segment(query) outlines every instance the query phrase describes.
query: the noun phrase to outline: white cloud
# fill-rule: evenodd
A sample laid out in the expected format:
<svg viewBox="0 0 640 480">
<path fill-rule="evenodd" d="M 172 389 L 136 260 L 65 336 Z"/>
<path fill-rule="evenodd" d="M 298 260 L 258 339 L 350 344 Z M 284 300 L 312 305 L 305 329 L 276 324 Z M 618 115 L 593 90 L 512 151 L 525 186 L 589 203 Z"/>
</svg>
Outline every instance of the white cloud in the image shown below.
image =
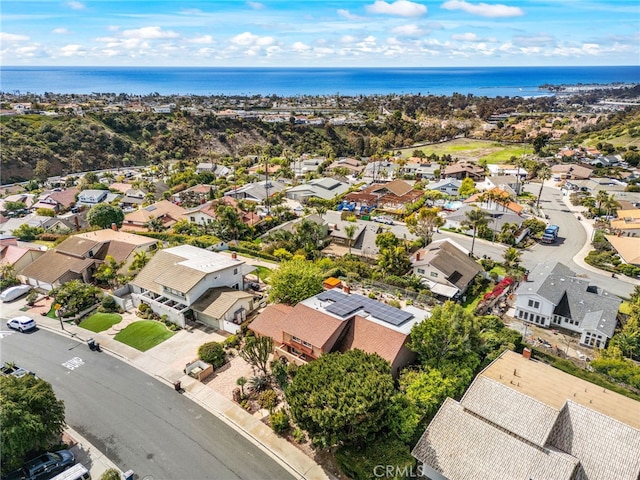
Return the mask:
<svg viewBox="0 0 640 480">
<path fill-rule="evenodd" d="M 337 12 L 338 15 L 349 20 L 355 21 L 356 20 L 360 20 L 360 17 L 356 15 L 351 13 L 349 10 L 343 9 L 338 9 Z"/>
<path fill-rule="evenodd" d="M 392 3 L 388 3 L 385 1 L 377 0 L 371 5 L 367 5 L 366 10 L 370 13 L 391 15 L 407 17 L 416 17 L 424 15 L 427 13 L 427 7 L 417 3 L 405 0 L 398 0 Z"/>
<path fill-rule="evenodd" d="M 468 33 L 460 34 L 456 34 L 452 35 L 452 39 L 455 40 L 471 42 L 479 41 L 481 39 L 474 33 L 466 32 Z"/>
<path fill-rule="evenodd" d="M 119 31 L 120 27 L 115 25 L 109 25 L 107 28 L 108 31 Z"/>
<path fill-rule="evenodd" d="M 123 31 L 123 36 L 128 38 L 145 39 L 157 39 L 176 38 L 180 36 L 172 31 L 163 31 L 160 27 L 156 26 L 150 26 L 148 27 L 144 27 L 137 29 L 127 30 Z"/>
<path fill-rule="evenodd" d="M 244 33 L 235 36 L 230 39 L 230 42 L 235 45 L 244 46 L 267 46 L 271 45 L 276 41 L 271 37 L 261 37 L 257 35 L 253 34 L 249 32 L 242 32 Z"/>
<path fill-rule="evenodd" d="M 345 43 L 345 44 L 349 43 L 353 43 L 357 40 L 356 39 L 354 36 L 348 35 L 346 35 L 342 37 L 341 36 L 340 41 L 341 43 Z"/>
<path fill-rule="evenodd" d="M 64 46 L 60 50 L 60 55 L 65 57 L 76 56 L 84 56 L 86 53 L 86 51 L 82 45 L 76 44 L 72 44 Z"/>
<path fill-rule="evenodd" d="M 414 24 L 406 25 L 396 27 L 391 30 L 392 33 L 396 35 L 408 37 L 416 37 L 424 35 L 425 31 L 419 26 Z"/>
<path fill-rule="evenodd" d="M 62 35 L 71 33 L 68 29 L 64 28 L 56 28 L 52 30 L 52 33 Z"/>
<path fill-rule="evenodd" d="M 265 5 L 261 3 L 257 2 L 249 1 L 248 0 L 247 5 L 250 7 L 255 10 L 260 10 L 265 8 Z"/>
<path fill-rule="evenodd" d="M 467 13 L 484 17 L 498 18 L 501 17 L 512 17 L 524 15 L 524 11 L 518 7 L 513 7 L 501 4 L 491 4 L 483 3 L 473 4 L 463 0 L 449 0 L 442 4 L 441 8 L 449 10 L 461 10 Z"/>
<path fill-rule="evenodd" d="M 293 44 L 292 47 L 293 50 L 299 53 L 305 53 L 311 50 L 311 47 L 303 43 L 298 41 Z"/>
<path fill-rule="evenodd" d="M 190 8 L 188 9 L 179 10 L 181 11 L 178 13 L 185 15 L 202 15 L 204 12 L 202 10 L 195 8 Z"/>
<path fill-rule="evenodd" d="M 80 2 L 76 1 L 68 1 L 66 5 L 72 9 L 75 10 L 82 10 L 86 8 L 84 4 Z"/>
<path fill-rule="evenodd" d="M 12 34 L 4 32 L 0 32 L 0 42 L 19 42 L 29 40 L 30 37 L 24 35 Z"/>
<path fill-rule="evenodd" d="M 211 44 L 215 43 L 215 41 L 211 35 L 204 35 L 202 36 L 196 37 L 189 40 L 190 43 L 197 44 Z"/>
</svg>

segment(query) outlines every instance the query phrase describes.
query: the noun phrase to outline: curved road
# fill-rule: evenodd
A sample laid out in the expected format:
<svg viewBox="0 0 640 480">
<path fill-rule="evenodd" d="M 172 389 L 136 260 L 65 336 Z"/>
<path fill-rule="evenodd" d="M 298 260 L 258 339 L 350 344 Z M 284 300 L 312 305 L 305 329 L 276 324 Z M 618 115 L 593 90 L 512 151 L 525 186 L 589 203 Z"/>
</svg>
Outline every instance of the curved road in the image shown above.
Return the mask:
<svg viewBox="0 0 640 480">
<path fill-rule="evenodd" d="M 594 284 L 617 296 L 628 298 L 633 291 L 635 286 L 632 282 L 612 278 L 610 274 L 592 270 L 574 262 L 574 257 L 591 241 L 581 223 L 577 218 L 577 214 L 571 211 L 563 199 L 563 192 L 558 188 L 549 186 L 547 182 L 543 190 L 540 202 L 540 207 L 549 217 L 549 223 L 559 225 L 559 241 L 555 244 L 538 244 L 524 251 L 521 262 L 531 271 L 538 263 L 557 261 L 563 263 L 579 275 L 586 277 Z M 532 193 L 537 196 L 540 188 L 539 184 L 529 184 L 524 187 Z"/>
<path fill-rule="evenodd" d="M 138 478 L 147 480 L 254 479 L 293 479 L 291 475 L 259 448 L 203 408 L 146 374 L 107 354 L 91 352 L 85 344 L 44 330 L 38 330 L 28 334 L 2 332 L 0 361 L 11 361 L 31 371 L 52 384 L 58 398 L 64 400 L 67 423 L 88 440 L 123 470 L 133 469 Z"/>
</svg>

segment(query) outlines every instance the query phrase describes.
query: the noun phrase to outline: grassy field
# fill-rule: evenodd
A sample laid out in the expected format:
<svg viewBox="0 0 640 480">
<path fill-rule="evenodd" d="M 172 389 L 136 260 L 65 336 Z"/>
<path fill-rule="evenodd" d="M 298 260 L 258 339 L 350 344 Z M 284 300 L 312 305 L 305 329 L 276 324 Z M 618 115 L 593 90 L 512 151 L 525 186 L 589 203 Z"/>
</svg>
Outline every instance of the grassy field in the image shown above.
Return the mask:
<svg viewBox="0 0 640 480">
<path fill-rule="evenodd" d="M 136 349 L 143 352 L 148 350 L 168 339 L 175 335 L 162 323 L 157 321 L 147 320 L 141 320 L 131 324 L 124 329 L 115 336 L 115 340 L 119 341 Z"/>
<path fill-rule="evenodd" d="M 503 144 L 492 141 L 488 141 L 469 139 L 457 139 L 453 141 L 420 147 L 410 147 L 405 149 L 401 149 L 402 157 L 406 158 L 411 157 L 415 150 L 420 150 L 428 156 L 434 154 L 441 156 L 447 154 L 455 158 L 462 160 L 484 160 L 490 164 L 507 163 L 512 156 L 518 157 L 526 153 L 531 153 L 531 149 L 528 145 L 508 144 Z"/>
<path fill-rule="evenodd" d="M 121 315 L 114 313 L 95 313 L 80 323 L 79 326 L 88 330 L 92 331 L 96 333 L 107 330 L 122 320 Z"/>
</svg>

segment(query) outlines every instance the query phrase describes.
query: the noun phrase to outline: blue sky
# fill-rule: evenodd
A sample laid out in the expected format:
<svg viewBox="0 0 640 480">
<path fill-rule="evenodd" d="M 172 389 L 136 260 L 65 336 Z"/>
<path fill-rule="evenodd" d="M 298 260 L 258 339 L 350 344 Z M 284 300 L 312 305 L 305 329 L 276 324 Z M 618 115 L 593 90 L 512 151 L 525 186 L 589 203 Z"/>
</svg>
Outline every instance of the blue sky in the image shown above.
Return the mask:
<svg viewBox="0 0 640 480">
<path fill-rule="evenodd" d="M 406 67 L 553 65 L 640 65 L 640 3 L 636 0 L 506 0 L 497 2 L 469 0 L 413 1 L 404 0 L 332 1 L 304 0 L 223 1 L 214 0 L 186 1 L 85 0 L 2 0 L 0 23 L 0 62 L 4 65 L 199 66 L 271 66 Z"/>
</svg>

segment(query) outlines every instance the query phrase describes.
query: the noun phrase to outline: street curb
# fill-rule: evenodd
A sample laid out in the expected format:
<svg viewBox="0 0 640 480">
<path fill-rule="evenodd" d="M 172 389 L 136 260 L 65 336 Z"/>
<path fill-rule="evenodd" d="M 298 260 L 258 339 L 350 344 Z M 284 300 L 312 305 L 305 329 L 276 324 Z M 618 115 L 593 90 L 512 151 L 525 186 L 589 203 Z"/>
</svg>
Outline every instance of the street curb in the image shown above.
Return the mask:
<svg viewBox="0 0 640 480">
<path fill-rule="evenodd" d="M 98 461 L 104 464 L 108 469 L 112 468 L 118 471 L 122 477 L 123 471 L 102 452 L 99 450 L 90 442 L 79 433 L 71 427 L 67 425 L 64 430 L 65 433 L 76 442 L 76 445 L 82 446 L 89 455 L 92 452 L 98 452 L 99 455 L 91 457 L 92 464 Z M 84 466 L 88 469 L 87 465 Z"/>
</svg>

